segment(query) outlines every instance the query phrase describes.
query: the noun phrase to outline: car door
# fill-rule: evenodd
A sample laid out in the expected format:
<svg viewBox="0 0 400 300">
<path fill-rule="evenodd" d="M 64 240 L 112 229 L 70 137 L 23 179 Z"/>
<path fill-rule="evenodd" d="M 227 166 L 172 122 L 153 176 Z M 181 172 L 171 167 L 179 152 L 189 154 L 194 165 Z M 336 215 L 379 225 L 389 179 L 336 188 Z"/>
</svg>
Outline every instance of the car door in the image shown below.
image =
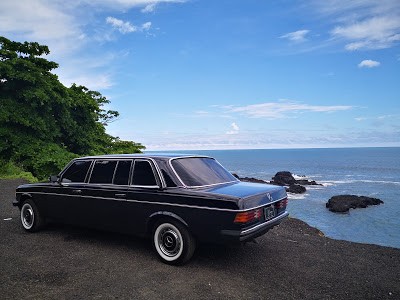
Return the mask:
<svg viewBox="0 0 400 300">
<path fill-rule="evenodd" d="M 93 164 L 88 181 L 87 185 L 82 189 L 81 202 L 82 211 L 85 211 L 85 223 L 89 226 L 107 230 L 120 231 L 124 226 L 126 217 L 126 200 L 130 176 L 130 172 L 133 162 L 132 160 L 104 159 L 97 159 Z"/>
<path fill-rule="evenodd" d="M 85 181 L 86 181 L 90 167 L 93 161 L 91 160 L 75 160 L 62 172 L 58 182 L 51 186 L 45 205 L 45 214 L 47 218 L 68 223 L 74 223 L 77 218 L 77 212 L 79 212 L 79 206 L 82 190 L 86 185 Z"/>
<path fill-rule="evenodd" d="M 147 222 L 149 217 L 153 211 L 158 211 L 161 206 L 158 202 L 160 199 L 160 195 L 164 192 L 160 189 L 161 184 L 154 162 L 148 159 L 135 159 L 134 165 L 132 173 L 131 184 L 128 191 L 127 200 L 128 204 L 126 212 L 127 216 L 126 231 L 134 234 L 143 235 L 145 234 Z"/>
</svg>

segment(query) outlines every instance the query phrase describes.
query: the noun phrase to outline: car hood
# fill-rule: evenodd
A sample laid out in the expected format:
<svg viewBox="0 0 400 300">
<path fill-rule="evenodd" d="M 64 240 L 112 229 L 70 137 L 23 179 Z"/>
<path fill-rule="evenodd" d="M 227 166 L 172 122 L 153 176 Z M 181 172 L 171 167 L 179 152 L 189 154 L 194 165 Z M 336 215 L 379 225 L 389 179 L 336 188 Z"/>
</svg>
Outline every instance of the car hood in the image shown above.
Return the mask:
<svg viewBox="0 0 400 300">
<path fill-rule="evenodd" d="M 240 209 L 247 209 L 264 205 L 273 202 L 281 200 L 287 197 L 285 188 L 278 186 L 266 184 L 257 183 L 239 182 L 229 184 L 225 185 L 221 185 L 209 187 L 202 189 L 202 192 L 209 194 L 221 195 L 231 197 L 235 197 L 240 199 L 238 204 L 239 204 Z"/>
</svg>

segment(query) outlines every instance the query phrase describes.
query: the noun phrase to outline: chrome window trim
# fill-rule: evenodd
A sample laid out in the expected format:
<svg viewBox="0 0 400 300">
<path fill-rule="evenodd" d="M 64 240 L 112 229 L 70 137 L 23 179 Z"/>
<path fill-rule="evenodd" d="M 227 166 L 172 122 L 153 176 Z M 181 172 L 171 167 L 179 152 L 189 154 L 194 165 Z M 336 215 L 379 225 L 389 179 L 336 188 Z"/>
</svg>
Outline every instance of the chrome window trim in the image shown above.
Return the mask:
<svg viewBox="0 0 400 300">
<path fill-rule="evenodd" d="M 159 169 L 154 159 L 143 157 L 145 158 L 139 157 L 141 158 L 134 159 L 133 166 L 131 172 L 131 178 L 129 184 L 130 187 L 147 188 L 153 189 L 158 188 L 163 188 L 164 186 L 164 182 L 165 181 L 161 180 Z M 133 174 L 134 176 L 135 166 L 137 161 L 143 161 L 148 162 L 152 170 L 154 178 L 157 184 L 158 185 L 134 185 L 133 182 Z"/>
<path fill-rule="evenodd" d="M 117 162 L 117 164 L 115 168 L 113 176 L 112 183 L 111 185 L 116 186 L 129 186 L 129 184 L 131 181 L 132 173 L 132 169 L 134 164 L 134 160 L 132 159 L 118 159 Z M 130 170 L 129 168 L 128 180 L 128 184 L 126 185 L 122 185 L 116 184 L 114 183 L 116 171 L 121 161 L 130 161 L 131 163 Z"/>
<path fill-rule="evenodd" d="M 87 172 L 86 173 L 85 178 L 83 182 L 69 182 L 72 183 L 80 184 L 83 183 L 87 183 L 90 177 L 89 176 L 89 172 L 91 175 L 91 169 L 92 171 L 94 160 L 96 159 L 91 159 L 87 158 L 89 159 L 74 159 L 70 161 L 58 175 L 60 184 L 64 185 L 65 184 L 69 184 L 67 183 L 62 182 L 63 177 L 65 173 L 74 163 L 79 162 L 84 162 L 89 161 L 91 162 Z"/>
<path fill-rule="evenodd" d="M 175 175 L 181 183 L 183 187 L 188 188 L 198 188 L 209 187 L 226 184 L 237 182 L 240 181 L 237 179 L 233 181 L 218 183 L 206 185 L 194 186 L 189 186 L 185 184 L 176 171 L 172 164 L 172 162 L 173 160 L 189 158 L 207 158 L 212 159 L 224 169 L 227 170 L 214 158 L 209 156 L 196 155 L 192 156 L 188 156 L 176 157 L 169 159 L 169 161 L 168 162 L 170 167 Z"/>
<path fill-rule="evenodd" d="M 114 177 L 116 169 L 118 164 L 118 160 L 112 159 L 114 160 L 109 159 L 105 159 L 99 158 L 98 159 L 94 159 L 90 169 L 90 175 L 85 182 L 87 182 L 87 184 L 113 184 Z M 116 161 L 116 166 L 115 164 L 113 175 L 111 181 L 111 183 L 94 183 L 90 182 L 92 175 L 93 170 L 95 166 L 98 161 L 108 161 L 108 162 L 112 161 Z"/>
<path fill-rule="evenodd" d="M 155 159 L 149 157 L 148 160 L 152 161 L 155 168 L 156 169 L 161 186 L 159 188 L 165 189 L 166 187 L 167 189 L 167 185 L 163 175 L 162 174 L 160 167 L 159 168 L 158 164 Z M 157 178 L 156 176 L 156 180 L 157 182 Z"/>
<path fill-rule="evenodd" d="M 268 206 L 276 203 L 287 198 L 287 197 L 280 198 L 280 199 L 269 203 L 250 208 L 244 209 L 232 209 L 216 208 L 203 206 L 189 205 L 185 204 L 181 204 L 162 202 L 158 202 L 146 201 L 131 199 L 125 199 L 109 197 L 102 197 L 94 196 L 80 195 L 79 198 L 87 198 L 107 200 L 138 203 L 150 204 L 159 205 L 174 206 L 178 207 L 193 208 L 211 210 L 231 212 L 235 212 L 237 213 L 249 211 L 260 208 Z M 29 194 L 34 194 L 59 196 L 76 197 L 76 195 L 66 194 L 53 193 L 35 192 L 29 192 Z M 21 194 L 27 193 L 25 192 L 15 192 Z M 261 224 L 259 225 L 265 224 L 265 222 Z M 278 217 L 282 215 L 276 216 Z"/>
<path fill-rule="evenodd" d="M 111 184 L 114 184 L 114 182 L 116 171 L 118 167 L 120 160 L 117 160 L 114 170 L 113 175 L 111 180 Z M 128 181 L 129 179 L 129 173 L 128 175 Z"/>
</svg>

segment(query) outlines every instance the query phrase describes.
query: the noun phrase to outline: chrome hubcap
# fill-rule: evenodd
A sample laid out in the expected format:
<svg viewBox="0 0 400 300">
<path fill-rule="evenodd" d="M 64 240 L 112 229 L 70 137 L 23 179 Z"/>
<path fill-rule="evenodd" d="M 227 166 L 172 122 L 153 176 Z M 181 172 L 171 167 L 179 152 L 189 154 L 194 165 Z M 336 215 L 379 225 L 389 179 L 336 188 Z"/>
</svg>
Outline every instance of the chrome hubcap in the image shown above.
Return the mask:
<svg viewBox="0 0 400 300">
<path fill-rule="evenodd" d="M 28 204 L 25 204 L 22 209 L 21 214 L 23 226 L 28 229 L 29 229 L 33 226 L 34 220 L 34 215 L 32 207 Z"/>
<path fill-rule="evenodd" d="M 166 228 L 160 232 L 158 236 L 158 242 L 160 250 L 167 256 L 172 257 L 178 254 L 180 250 L 181 246 L 181 241 L 179 236 L 173 229 L 169 228 Z"/>
</svg>

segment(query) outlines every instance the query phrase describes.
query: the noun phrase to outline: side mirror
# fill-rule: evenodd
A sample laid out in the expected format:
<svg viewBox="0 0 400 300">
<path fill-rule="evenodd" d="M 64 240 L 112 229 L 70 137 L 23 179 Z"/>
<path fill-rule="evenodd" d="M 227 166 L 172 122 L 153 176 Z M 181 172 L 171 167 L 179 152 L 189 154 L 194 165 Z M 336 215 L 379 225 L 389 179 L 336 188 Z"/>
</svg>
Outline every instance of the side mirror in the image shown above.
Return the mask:
<svg viewBox="0 0 400 300">
<path fill-rule="evenodd" d="M 56 175 L 52 175 L 49 177 L 49 181 L 53 183 L 54 183 L 59 181 L 59 177 Z"/>
</svg>

